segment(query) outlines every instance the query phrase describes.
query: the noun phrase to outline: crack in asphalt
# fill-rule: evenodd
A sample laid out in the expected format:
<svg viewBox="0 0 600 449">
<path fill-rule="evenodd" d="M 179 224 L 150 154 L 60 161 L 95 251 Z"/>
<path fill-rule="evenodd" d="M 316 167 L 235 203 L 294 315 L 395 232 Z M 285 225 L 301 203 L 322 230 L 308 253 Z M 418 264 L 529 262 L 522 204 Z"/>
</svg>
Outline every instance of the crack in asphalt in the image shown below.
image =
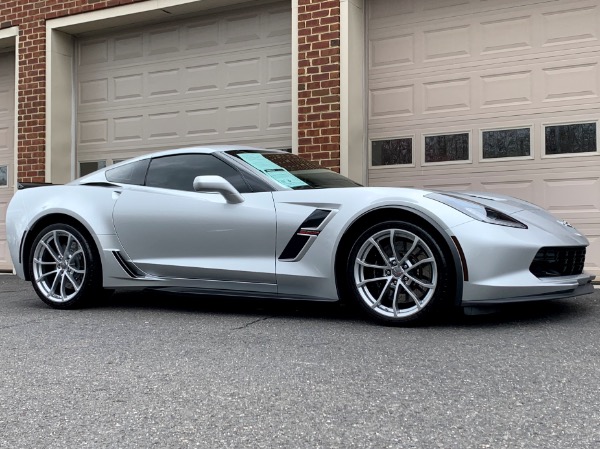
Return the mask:
<svg viewBox="0 0 600 449">
<path fill-rule="evenodd" d="M 268 316 L 260 318 L 259 318 L 249 322 L 239 327 L 236 327 L 232 329 L 234 330 L 239 330 L 244 329 L 257 323 L 267 320 L 271 318 L 274 318 L 274 316 Z"/>
</svg>

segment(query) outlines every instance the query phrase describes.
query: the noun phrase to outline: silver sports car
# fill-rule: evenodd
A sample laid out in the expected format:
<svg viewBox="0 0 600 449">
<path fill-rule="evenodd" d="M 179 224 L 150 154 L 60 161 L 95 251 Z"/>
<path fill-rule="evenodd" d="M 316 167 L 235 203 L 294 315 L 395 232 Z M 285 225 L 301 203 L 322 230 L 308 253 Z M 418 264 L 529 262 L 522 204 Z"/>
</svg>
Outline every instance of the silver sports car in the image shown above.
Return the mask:
<svg viewBox="0 0 600 449">
<path fill-rule="evenodd" d="M 45 303 L 55 308 L 72 308 L 107 291 L 148 288 L 198 292 L 213 295 L 232 295 L 332 301 L 347 299 L 355 302 L 368 317 L 391 324 L 419 321 L 444 306 L 482 306 L 508 302 L 552 299 L 592 293 L 592 276 L 582 272 L 588 240 L 573 227 L 536 206 L 514 198 L 486 193 L 440 192 L 404 188 L 363 187 L 342 176 L 287 152 L 243 147 L 206 147 L 181 149 L 150 154 L 113 165 L 64 185 L 21 189 L 16 193 L 7 210 L 7 232 L 12 259 L 19 277 L 31 281 L 36 292 Z"/>
</svg>

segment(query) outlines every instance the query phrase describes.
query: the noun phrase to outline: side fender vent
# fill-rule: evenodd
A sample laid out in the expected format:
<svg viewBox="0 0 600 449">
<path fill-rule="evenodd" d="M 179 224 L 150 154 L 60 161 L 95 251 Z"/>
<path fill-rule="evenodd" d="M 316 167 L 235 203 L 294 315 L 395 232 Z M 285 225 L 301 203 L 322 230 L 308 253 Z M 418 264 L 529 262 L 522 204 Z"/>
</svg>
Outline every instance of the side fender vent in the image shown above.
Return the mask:
<svg viewBox="0 0 600 449">
<path fill-rule="evenodd" d="M 288 261 L 292 262 L 300 260 L 307 251 L 326 225 L 329 220 L 326 220 L 332 216 L 331 210 L 321 209 L 316 209 L 306 218 L 289 241 L 284 249 L 278 259 L 282 261 Z"/>
<path fill-rule="evenodd" d="M 130 277 L 134 278 L 138 278 L 145 277 L 145 273 L 140 270 L 137 266 L 130 261 L 126 260 L 123 256 L 120 251 L 113 251 L 112 253 L 117 261 L 123 269 Z"/>
<path fill-rule="evenodd" d="M 297 232 L 290 240 L 281 254 L 279 258 L 281 260 L 292 260 L 296 259 L 302 250 L 309 241 L 310 237 L 306 235 L 299 235 Z"/>
</svg>

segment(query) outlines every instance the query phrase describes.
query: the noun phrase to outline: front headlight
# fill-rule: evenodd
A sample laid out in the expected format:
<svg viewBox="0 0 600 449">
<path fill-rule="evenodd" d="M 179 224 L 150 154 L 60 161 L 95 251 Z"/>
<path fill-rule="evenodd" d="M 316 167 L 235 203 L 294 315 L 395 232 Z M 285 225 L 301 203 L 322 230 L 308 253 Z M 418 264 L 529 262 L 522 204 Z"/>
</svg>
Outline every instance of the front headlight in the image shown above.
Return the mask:
<svg viewBox="0 0 600 449">
<path fill-rule="evenodd" d="M 474 201 L 456 197 L 449 194 L 434 193 L 426 195 L 426 197 L 440 202 L 449 206 L 477 220 L 488 223 L 498 225 L 523 229 L 528 229 L 527 225 L 502 212 Z"/>
</svg>

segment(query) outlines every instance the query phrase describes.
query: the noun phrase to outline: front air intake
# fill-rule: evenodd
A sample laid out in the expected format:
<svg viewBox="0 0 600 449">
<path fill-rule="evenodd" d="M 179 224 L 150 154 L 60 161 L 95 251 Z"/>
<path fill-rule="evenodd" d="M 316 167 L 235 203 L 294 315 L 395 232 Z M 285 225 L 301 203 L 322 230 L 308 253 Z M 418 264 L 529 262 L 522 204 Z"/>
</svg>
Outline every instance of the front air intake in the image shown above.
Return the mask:
<svg viewBox="0 0 600 449">
<path fill-rule="evenodd" d="M 586 247 L 546 247 L 539 250 L 530 266 L 530 272 L 539 278 L 577 275 L 582 274 L 585 260 Z"/>
</svg>

